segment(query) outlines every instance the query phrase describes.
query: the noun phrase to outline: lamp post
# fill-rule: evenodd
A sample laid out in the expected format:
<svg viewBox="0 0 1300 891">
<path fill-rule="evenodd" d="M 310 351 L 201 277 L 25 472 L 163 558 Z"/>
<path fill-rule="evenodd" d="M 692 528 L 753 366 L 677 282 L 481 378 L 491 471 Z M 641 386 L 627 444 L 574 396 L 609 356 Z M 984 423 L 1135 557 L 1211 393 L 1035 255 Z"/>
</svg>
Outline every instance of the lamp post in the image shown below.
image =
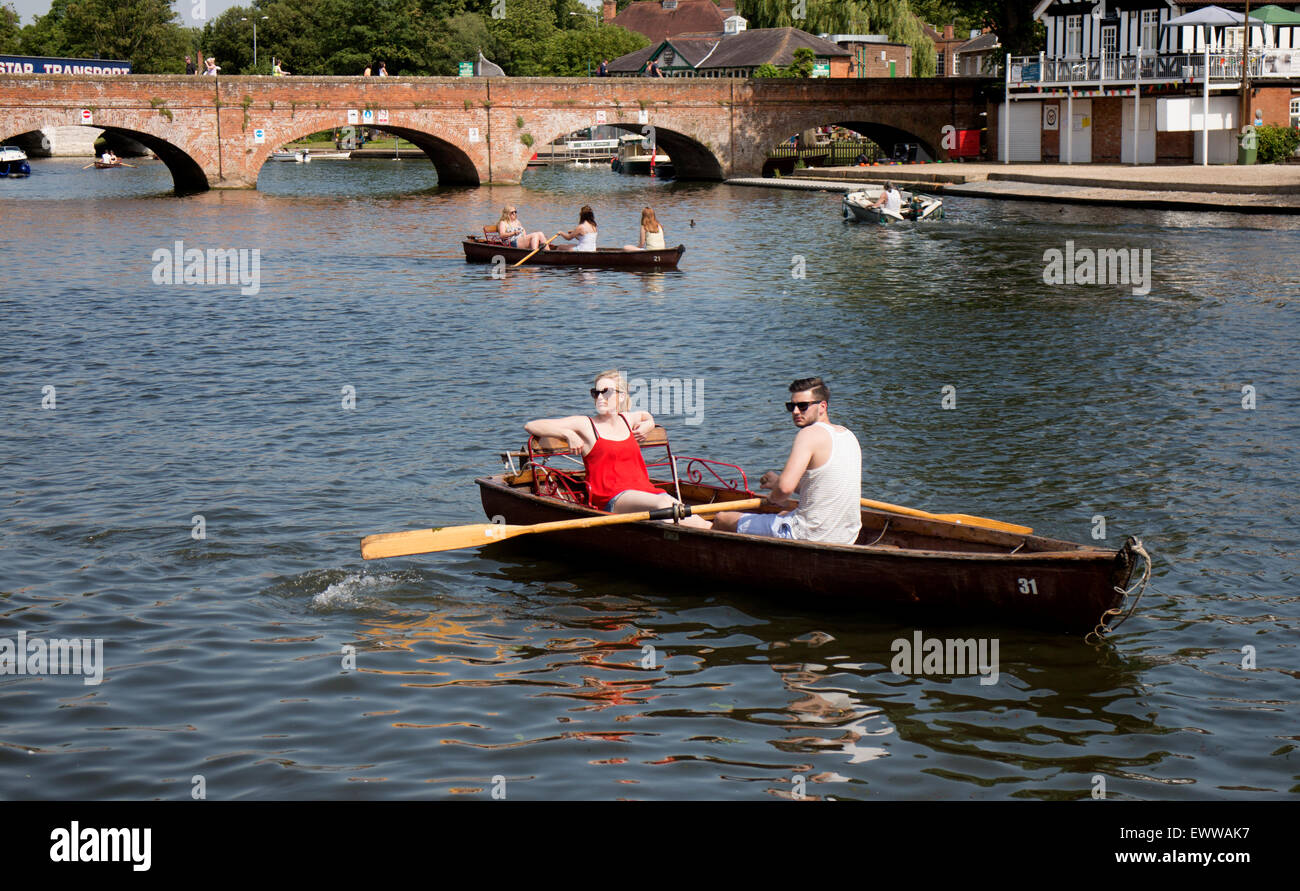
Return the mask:
<svg viewBox="0 0 1300 891">
<path fill-rule="evenodd" d="M 258 19 L 252 19 L 253 35 L 253 66 L 255 70 L 257 66 L 257 23 Z M 269 20 L 269 16 L 263 15 L 259 20 Z M 241 17 L 240 21 L 251 21 L 246 17 Z"/>
<path fill-rule="evenodd" d="M 571 11 L 567 14 L 572 17 L 575 17 L 589 14 L 594 16 L 598 16 L 597 11 L 592 9 L 585 9 L 581 12 L 575 11 Z M 591 78 L 591 60 L 589 56 L 586 61 L 587 77 Z"/>
</svg>

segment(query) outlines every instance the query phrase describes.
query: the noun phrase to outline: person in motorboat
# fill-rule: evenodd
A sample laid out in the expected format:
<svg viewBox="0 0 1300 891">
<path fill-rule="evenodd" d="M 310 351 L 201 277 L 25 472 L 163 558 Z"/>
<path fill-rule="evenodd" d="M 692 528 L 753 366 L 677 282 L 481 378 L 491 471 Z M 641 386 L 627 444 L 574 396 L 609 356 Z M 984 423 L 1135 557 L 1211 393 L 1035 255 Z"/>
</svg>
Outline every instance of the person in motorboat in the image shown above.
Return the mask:
<svg viewBox="0 0 1300 891">
<path fill-rule="evenodd" d="M 570 241 L 577 241 L 574 245 L 556 245 L 553 249 L 592 252 L 597 251 L 597 228 L 593 209 L 588 205 L 584 205 L 580 211 L 580 223 L 571 230 L 559 232 L 559 235 Z"/>
<path fill-rule="evenodd" d="M 609 370 L 596 375 L 590 393 L 595 402 L 595 417 L 578 415 L 554 419 L 536 419 L 525 424 L 525 429 L 531 436 L 564 438 L 571 448 L 582 453 L 590 504 L 598 509 L 616 513 L 627 513 L 667 508 L 678 502 L 672 496 L 652 484 L 638 442 L 656 428 L 655 418 L 647 411 L 631 411 L 626 380 L 619 370 Z M 698 528 L 710 528 L 710 523 L 702 518 L 690 516 L 680 522 Z"/>
<path fill-rule="evenodd" d="M 665 235 L 663 228 L 657 219 L 654 210 L 646 206 L 641 213 L 640 230 L 640 236 L 638 245 L 624 245 L 624 250 L 666 250 Z"/>
<path fill-rule="evenodd" d="M 902 200 L 901 194 L 892 182 L 886 182 L 882 191 L 876 202 L 869 207 L 876 208 L 881 208 L 886 212 L 901 216 Z"/>
<path fill-rule="evenodd" d="M 767 501 L 783 509 L 780 513 L 749 514 L 728 511 L 715 514 L 713 529 L 770 537 L 853 545 L 861 528 L 860 500 L 862 463 L 860 446 L 854 434 L 845 427 L 831 424 L 828 412 L 829 389 L 820 376 L 796 380 L 790 384 L 791 401 L 784 403 L 799 430 L 782 472 L 768 471 L 759 479 L 759 486 L 768 490 Z"/>
<path fill-rule="evenodd" d="M 546 240 L 543 232 L 539 231 L 531 233 L 527 233 L 524 227 L 519 223 L 517 209 L 511 206 L 505 206 L 502 211 L 501 217 L 497 225 L 497 232 L 503 242 L 509 246 L 535 250 L 545 245 Z"/>
</svg>

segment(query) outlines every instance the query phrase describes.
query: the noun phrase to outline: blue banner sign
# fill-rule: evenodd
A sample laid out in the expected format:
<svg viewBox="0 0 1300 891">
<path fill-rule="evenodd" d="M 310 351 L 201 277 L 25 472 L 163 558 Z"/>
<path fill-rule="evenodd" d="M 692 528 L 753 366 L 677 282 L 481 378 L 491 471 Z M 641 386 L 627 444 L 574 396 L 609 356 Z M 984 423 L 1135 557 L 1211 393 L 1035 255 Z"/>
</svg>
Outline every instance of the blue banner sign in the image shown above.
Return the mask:
<svg viewBox="0 0 1300 891">
<path fill-rule="evenodd" d="M 0 73 L 19 74 L 115 75 L 132 73 L 130 61 L 0 55 Z"/>
</svg>

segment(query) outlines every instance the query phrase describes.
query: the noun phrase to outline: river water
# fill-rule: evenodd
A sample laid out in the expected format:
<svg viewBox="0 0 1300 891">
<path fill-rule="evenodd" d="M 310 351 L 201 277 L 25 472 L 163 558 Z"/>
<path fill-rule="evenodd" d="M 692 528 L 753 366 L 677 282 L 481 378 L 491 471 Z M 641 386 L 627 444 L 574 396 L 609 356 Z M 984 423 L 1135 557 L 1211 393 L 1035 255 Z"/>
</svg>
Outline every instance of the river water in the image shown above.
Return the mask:
<svg viewBox="0 0 1300 891">
<path fill-rule="evenodd" d="M 0 267 L 0 457 L 6 482 L 0 504 L 0 637 L 103 639 L 103 683 L 49 673 L 0 675 L 0 797 L 29 798 L 219 799 L 328 798 L 689 799 L 1071 799 L 1104 793 L 1118 799 L 1265 799 L 1300 793 L 1297 627 L 1297 324 L 1300 241 L 1297 219 L 949 199 L 942 222 L 886 229 L 843 223 L 837 195 L 647 181 L 594 170 L 529 171 L 523 185 L 441 190 L 426 163 L 379 161 L 267 165 L 257 191 L 174 197 L 160 163 L 102 173 L 50 159 L 26 181 L 0 181 L 8 248 Z M 753 476 L 782 462 L 794 429 L 781 405 L 791 378 L 821 373 L 832 386 L 832 417 L 858 432 L 868 498 L 1016 521 L 1057 537 L 1107 545 L 1140 535 L 1156 561 L 1152 583 L 1133 618 L 1098 646 L 1076 637 L 983 625 L 920 629 L 927 636 L 997 638 L 999 677 L 894 675 L 891 644 L 919 629 L 874 614 L 827 615 L 749 592 L 508 547 L 362 564 L 357 539 L 371 532 L 484 521 L 473 478 L 498 469 L 497 452 L 522 445 L 524 420 L 589 411 L 589 376 L 615 364 L 634 378 L 696 381 L 698 404 L 658 406 L 678 451 L 741 464 Z M 457 239 L 494 220 L 506 202 L 548 236 L 592 203 L 605 246 L 635 240 L 639 208 L 651 204 L 685 254 L 680 272 L 639 274 L 522 268 L 500 279 L 464 262 Z M 259 250 L 257 293 L 233 285 L 155 284 L 156 254 L 182 248 Z M 1048 250 L 1150 250 L 1150 285 L 1044 284 Z"/>
</svg>

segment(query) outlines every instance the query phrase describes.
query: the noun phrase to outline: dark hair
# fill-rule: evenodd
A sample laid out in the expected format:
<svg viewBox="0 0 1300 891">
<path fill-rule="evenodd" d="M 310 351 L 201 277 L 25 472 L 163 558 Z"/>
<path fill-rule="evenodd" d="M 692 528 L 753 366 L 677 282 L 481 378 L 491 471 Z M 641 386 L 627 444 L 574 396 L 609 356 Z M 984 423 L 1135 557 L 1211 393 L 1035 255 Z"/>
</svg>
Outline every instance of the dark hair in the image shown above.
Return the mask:
<svg viewBox="0 0 1300 891">
<path fill-rule="evenodd" d="M 594 227 L 596 227 L 596 222 L 593 209 L 588 205 L 584 205 L 580 211 L 579 223 L 588 222 Z"/>
<path fill-rule="evenodd" d="M 789 389 L 791 394 L 810 390 L 816 401 L 829 401 L 829 389 L 820 377 L 809 377 L 807 378 L 797 379 L 790 384 Z"/>
</svg>

